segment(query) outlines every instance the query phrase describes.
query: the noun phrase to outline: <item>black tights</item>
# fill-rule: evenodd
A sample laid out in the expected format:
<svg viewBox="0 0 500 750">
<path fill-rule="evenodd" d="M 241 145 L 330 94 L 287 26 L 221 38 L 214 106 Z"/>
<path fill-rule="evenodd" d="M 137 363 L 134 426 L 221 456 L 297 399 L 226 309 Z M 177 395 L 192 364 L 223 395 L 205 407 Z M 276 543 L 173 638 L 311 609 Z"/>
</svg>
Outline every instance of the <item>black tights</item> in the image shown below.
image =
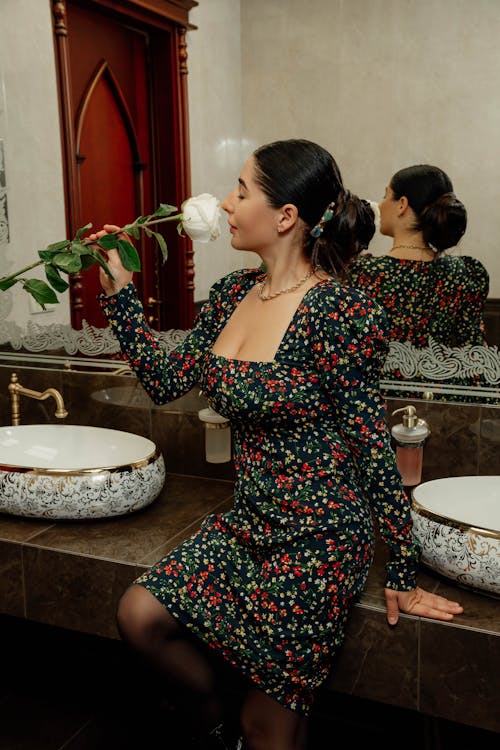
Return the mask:
<svg viewBox="0 0 500 750">
<path fill-rule="evenodd" d="M 193 638 L 185 628 L 141 585 L 132 585 L 125 593 L 120 602 L 117 615 L 118 627 L 123 640 L 144 657 L 165 677 L 172 692 L 180 700 L 179 710 L 184 710 L 191 729 L 200 735 L 207 732 L 224 719 L 228 696 L 223 693 L 228 679 L 235 678 L 235 674 L 224 664 L 220 664 L 201 642 Z M 268 695 L 254 688 L 247 688 L 241 715 L 241 724 L 247 750 L 302 750 L 305 738 L 305 719 L 283 707 Z M 233 705 L 232 711 L 239 711 Z"/>
</svg>

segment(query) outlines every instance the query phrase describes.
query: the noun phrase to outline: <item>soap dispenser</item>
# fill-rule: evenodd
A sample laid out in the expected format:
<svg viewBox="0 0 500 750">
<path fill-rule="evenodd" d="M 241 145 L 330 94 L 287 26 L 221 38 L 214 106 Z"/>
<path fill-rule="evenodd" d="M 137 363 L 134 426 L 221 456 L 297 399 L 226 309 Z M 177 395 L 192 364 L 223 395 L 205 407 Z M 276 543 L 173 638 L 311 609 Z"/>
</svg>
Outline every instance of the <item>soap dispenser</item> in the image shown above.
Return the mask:
<svg viewBox="0 0 500 750">
<path fill-rule="evenodd" d="M 430 432 L 426 421 L 417 417 L 415 408 L 412 404 L 396 410 L 391 414 L 403 413 L 402 422 L 393 426 L 391 431 L 396 443 L 396 457 L 398 469 L 401 475 L 403 486 L 415 486 L 421 482 L 424 443 Z"/>
<path fill-rule="evenodd" d="M 199 410 L 198 414 L 199 419 L 205 423 L 205 457 L 207 462 L 214 463 L 222 463 L 231 461 L 231 433 L 229 420 L 216 412 L 210 407 Z"/>
</svg>

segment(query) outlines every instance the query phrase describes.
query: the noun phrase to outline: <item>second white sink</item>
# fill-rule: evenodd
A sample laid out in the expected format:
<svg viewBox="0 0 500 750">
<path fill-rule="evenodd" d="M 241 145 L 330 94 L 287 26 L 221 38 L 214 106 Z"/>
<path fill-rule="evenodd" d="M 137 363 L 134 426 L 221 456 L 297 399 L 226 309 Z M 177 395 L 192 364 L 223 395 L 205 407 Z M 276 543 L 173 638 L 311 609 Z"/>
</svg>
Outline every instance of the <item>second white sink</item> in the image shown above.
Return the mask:
<svg viewBox="0 0 500 750">
<path fill-rule="evenodd" d="M 0 427 L 0 512 L 23 516 L 62 519 L 102 518 L 133 512 L 148 505 L 157 497 L 164 484 L 165 470 L 163 458 L 152 441 L 136 434 L 110 429 L 90 426 L 45 424 Z"/>
<path fill-rule="evenodd" d="M 445 478 L 426 482 L 415 488 L 412 493 L 412 512 L 415 534 L 422 547 L 422 562 L 443 575 L 469 587 L 500 596 L 500 476 L 470 476 Z"/>
</svg>

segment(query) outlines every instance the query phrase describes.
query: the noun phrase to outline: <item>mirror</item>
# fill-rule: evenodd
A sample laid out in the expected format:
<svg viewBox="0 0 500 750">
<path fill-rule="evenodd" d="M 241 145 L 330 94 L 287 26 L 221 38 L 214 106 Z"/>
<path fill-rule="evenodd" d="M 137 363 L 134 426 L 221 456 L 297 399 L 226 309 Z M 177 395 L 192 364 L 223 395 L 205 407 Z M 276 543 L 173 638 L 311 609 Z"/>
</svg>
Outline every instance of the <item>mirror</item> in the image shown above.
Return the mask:
<svg viewBox="0 0 500 750">
<path fill-rule="evenodd" d="M 418 349 L 407 343 L 391 342 L 381 385 L 382 392 L 386 398 L 409 398 L 500 405 L 500 353 L 497 347 L 485 347 L 473 346 L 451 349 L 433 342 L 425 349 Z M 2 308 L 0 295 L 0 365 L 21 362 L 31 367 L 46 367 L 79 370 L 116 370 L 120 350 L 110 328 L 97 328 L 87 325 L 77 332 L 68 325 L 56 324 L 45 326 L 31 324 L 24 330 L 11 321 L 2 319 Z M 187 332 L 180 330 L 156 332 L 160 342 L 166 351 L 170 351 L 182 342 Z M 454 385 L 452 381 L 459 378 L 465 379 L 480 375 L 480 382 L 473 386 Z M 396 367 L 401 370 L 405 381 L 390 379 L 390 373 Z"/>
<path fill-rule="evenodd" d="M 380 201 L 389 177 L 400 167 L 419 162 L 434 163 L 446 170 L 469 212 L 469 223 L 462 252 L 479 256 L 490 273 L 492 299 L 500 298 L 500 266 L 496 244 L 500 229 L 498 179 L 494 154 L 500 149 L 500 94 L 495 83 L 500 67 L 496 42 L 500 28 L 499 3 L 461 4 L 451 11 L 449 4 L 436 5 L 432 0 L 347 4 L 330 0 L 272 3 L 265 0 L 221 0 L 219 4 L 201 3 L 191 11 L 190 19 L 197 29 L 187 32 L 192 183 L 198 193 L 206 189 L 221 197 L 225 195 L 251 149 L 274 138 L 308 137 L 328 147 L 341 165 L 346 185 L 360 195 Z M 0 274 L 5 274 L 32 260 L 37 248 L 64 237 L 64 195 L 61 177 L 61 151 L 52 31 L 51 2 L 0 3 L 0 136 L 6 165 L 0 171 Z M 116 343 L 106 329 L 71 330 L 67 304 L 42 316 L 29 309 L 24 292 L 0 293 L 0 347 L 9 356 L 21 356 L 46 367 L 51 357 L 66 358 L 76 356 L 114 360 Z M 498 399 L 500 358 L 497 346 L 484 351 L 443 351 L 434 346 L 416 352 L 393 343 L 389 357 L 407 370 L 405 388 L 417 397 L 428 391 L 453 400 L 462 397 Z M 206 299 L 211 283 L 239 265 L 256 265 L 256 256 L 235 257 L 225 236 L 208 252 L 196 249 L 196 300 Z M 462 368 L 484 376 L 484 384 L 462 394 L 447 386 L 449 375 Z M 218 65 L 206 65 L 207 43 L 219 50 Z M 387 252 L 387 239 L 376 236 L 369 250 L 378 253 Z M 395 394 L 402 385 L 383 380 L 384 393 Z M 164 332 L 167 346 L 184 332 Z M 419 383 L 413 374 L 422 371 L 426 379 Z M 432 9 L 432 35 L 428 23 Z"/>
</svg>

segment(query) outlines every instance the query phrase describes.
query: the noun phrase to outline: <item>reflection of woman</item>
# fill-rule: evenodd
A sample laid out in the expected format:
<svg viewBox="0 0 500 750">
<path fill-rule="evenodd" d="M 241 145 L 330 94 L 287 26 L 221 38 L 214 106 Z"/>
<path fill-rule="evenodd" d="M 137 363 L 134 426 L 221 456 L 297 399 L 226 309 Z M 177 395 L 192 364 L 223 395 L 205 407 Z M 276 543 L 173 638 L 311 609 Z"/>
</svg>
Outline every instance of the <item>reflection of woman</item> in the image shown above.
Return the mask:
<svg viewBox="0 0 500 750">
<path fill-rule="evenodd" d="M 380 232 L 393 238 L 393 246 L 387 255 L 378 257 L 368 254 L 355 259 L 349 270 L 350 284 L 365 291 L 383 306 L 389 319 L 390 338 L 397 341 L 407 341 L 418 347 L 427 346 L 429 337 L 446 346 L 463 346 L 469 344 L 485 344 L 483 310 L 489 287 L 488 273 L 480 261 L 468 256 L 455 257 L 444 255 L 442 251 L 457 245 L 465 231 L 467 220 L 465 207 L 454 194 L 451 180 L 440 168 L 427 165 L 416 165 L 398 171 L 391 180 L 380 207 Z"/>
<path fill-rule="evenodd" d="M 248 688 L 241 717 L 248 750 L 297 750 L 303 746 L 305 723 L 315 689 L 326 679 L 332 660 L 343 640 L 345 622 L 353 598 L 364 586 L 373 555 L 374 536 L 372 513 L 378 518 L 382 537 L 391 549 L 385 590 L 389 623 L 396 624 L 399 610 L 447 621 L 462 610 L 458 604 L 416 588 L 417 550 L 413 541 L 410 511 L 391 450 L 377 381 L 387 352 L 384 311 L 362 293 L 341 285 L 336 274 L 373 237 L 374 221 L 370 206 L 345 190 L 333 156 L 312 142 L 292 140 L 269 144 L 258 149 L 244 165 L 237 186 L 224 200 L 234 249 L 258 252 L 266 267 L 233 272 L 216 283 L 192 330 L 178 348 L 167 356 L 150 333 L 128 272 L 120 265 L 116 251 L 110 251 L 108 260 L 114 279 L 100 274 L 106 296 L 101 303 L 123 350 L 152 398 L 159 403 L 170 401 L 200 383 L 211 406 L 232 421 L 236 477 L 234 509 L 205 519 L 199 532 L 164 557 L 129 588 L 121 600 L 118 616 L 122 637 L 176 682 L 179 694 L 189 695 L 193 720 L 198 715 L 207 723 L 220 721 L 221 710 L 214 673 L 203 649 L 204 643 L 246 677 Z M 207 744 L 202 747 L 236 747 L 228 744 Z"/>
</svg>

